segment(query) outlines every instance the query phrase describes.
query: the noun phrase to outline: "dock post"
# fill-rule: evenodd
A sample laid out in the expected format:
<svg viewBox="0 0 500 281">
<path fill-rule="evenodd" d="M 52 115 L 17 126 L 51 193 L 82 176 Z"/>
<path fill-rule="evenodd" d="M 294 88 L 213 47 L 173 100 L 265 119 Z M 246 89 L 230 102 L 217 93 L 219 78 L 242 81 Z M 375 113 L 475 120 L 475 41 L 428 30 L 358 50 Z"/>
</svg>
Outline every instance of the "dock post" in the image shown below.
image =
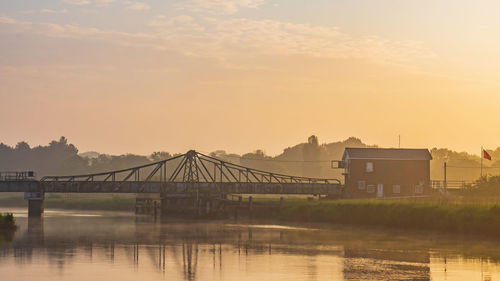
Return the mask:
<svg viewBox="0 0 500 281">
<path fill-rule="evenodd" d="M 153 201 L 153 213 L 155 220 L 157 216 L 157 201 L 155 201 L 157 200 Z"/>
<path fill-rule="evenodd" d="M 170 204 L 169 199 L 166 198 L 166 196 L 162 196 L 160 200 L 161 200 L 160 207 L 160 214 L 162 217 L 167 215 L 168 214 L 169 202 Z"/>
<path fill-rule="evenodd" d="M 210 199 L 206 200 L 206 208 L 205 212 L 207 216 L 211 215 L 212 207 L 211 209 L 212 201 L 214 199 Z"/>
<path fill-rule="evenodd" d="M 249 217 L 252 218 L 253 212 L 253 200 L 252 196 L 249 196 Z"/>
<path fill-rule="evenodd" d="M 239 204 L 235 205 L 235 210 L 234 208 L 235 213 L 234 216 L 236 220 L 238 217 L 238 212 L 240 207 L 242 203 L 242 196 L 238 196 L 238 203 Z"/>
</svg>

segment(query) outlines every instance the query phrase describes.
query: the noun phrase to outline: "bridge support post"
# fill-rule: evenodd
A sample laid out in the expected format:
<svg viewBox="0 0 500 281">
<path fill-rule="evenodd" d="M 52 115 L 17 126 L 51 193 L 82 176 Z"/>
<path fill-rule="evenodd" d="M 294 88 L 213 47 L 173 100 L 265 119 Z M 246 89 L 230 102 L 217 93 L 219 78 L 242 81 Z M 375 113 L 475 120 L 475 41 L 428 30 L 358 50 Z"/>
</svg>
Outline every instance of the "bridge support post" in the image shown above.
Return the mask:
<svg viewBox="0 0 500 281">
<path fill-rule="evenodd" d="M 44 212 L 44 192 L 25 192 L 24 197 L 25 200 L 28 200 L 28 217 L 42 217 Z"/>
<path fill-rule="evenodd" d="M 162 195 L 161 199 L 160 210 L 161 216 L 166 216 L 168 212 L 169 203 L 169 199 L 166 198 L 165 195 Z"/>
<path fill-rule="evenodd" d="M 249 196 L 249 208 L 248 206 L 249 217 L 252 218 L 253 212 L 253 200 L 252 196 Z"/>
</svg>

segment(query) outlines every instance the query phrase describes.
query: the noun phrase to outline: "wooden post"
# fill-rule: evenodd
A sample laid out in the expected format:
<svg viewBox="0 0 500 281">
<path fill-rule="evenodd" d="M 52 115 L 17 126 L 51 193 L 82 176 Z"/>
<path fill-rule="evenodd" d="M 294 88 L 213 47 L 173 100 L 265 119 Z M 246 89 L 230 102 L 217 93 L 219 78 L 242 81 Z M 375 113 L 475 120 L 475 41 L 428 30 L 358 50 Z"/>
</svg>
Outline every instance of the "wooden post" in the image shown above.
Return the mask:
<svg viewBox="0 0 500 281">
<path fill-rule="evenodd" d="M 162 217 L 163 215 L 167 215 L 168 211 L 168 206 L 169 200 L 167 198 L 163 197 L 161 199 L 161 207 L 160 205 L 161 213 Z"/>
<path fill-rule="evenodd" d="M 253 200 L 252 196 L 249 196 L 249 214 L 250 218 L 252 218 L 253 212 Z"/>
<path fill-rule="evenodd" d="M 238 210 L 242 202 L 242 196 L 238 196 L 238 203 L 235 207 L 235 219 L 239 218 L 238 217 Z"/>
<path fill-rule="evenodd" d="M 447 193 L 447 164 L 448 163 L 444 162 L 444 183 L 443 181 L 445 193 Z"/>
<path fill-rule="evenodd" d="M 153 213 L 155 219 L 157 216 L 157 202 L 155 201 L 153 201 Z"/>
</svg>

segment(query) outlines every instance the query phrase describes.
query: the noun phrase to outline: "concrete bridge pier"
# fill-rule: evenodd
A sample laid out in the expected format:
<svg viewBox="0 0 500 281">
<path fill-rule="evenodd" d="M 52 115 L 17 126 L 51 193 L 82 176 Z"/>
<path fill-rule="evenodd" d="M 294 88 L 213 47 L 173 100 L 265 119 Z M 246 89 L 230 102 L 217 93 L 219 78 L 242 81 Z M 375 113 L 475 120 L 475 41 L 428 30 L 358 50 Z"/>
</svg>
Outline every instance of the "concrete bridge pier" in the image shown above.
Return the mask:
<svg viewBox="0 0 500 281">
<path fill-rule="evenodd" d="M 44 192 L 25 192 L 24 196 L 25 200 L 28 200 L 28 217 L 37 217 L 39 218 L 43 216 L 44 212 Z"/>
</svg>

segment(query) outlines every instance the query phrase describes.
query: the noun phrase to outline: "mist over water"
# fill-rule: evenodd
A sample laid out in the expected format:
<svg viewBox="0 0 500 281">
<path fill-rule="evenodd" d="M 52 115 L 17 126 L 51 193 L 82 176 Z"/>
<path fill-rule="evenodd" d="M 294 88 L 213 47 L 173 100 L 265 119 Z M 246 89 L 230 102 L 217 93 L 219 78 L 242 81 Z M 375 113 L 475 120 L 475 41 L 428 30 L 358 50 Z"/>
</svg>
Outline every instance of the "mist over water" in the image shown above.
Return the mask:
<svg viewBox="0 0 500 281">
<path fill-rule="evenodd" d="M 227 220 L 221 221 L 186 221 L 171 219 L 161 222 L 150 217 L 118 212 L 47 211 L 43 220 L 29 220 L 22 209 L 15 211 L 19 228 L 12 241 L 2 243 L 0 247 L 0 270 L 3 280 L 203 280 L 493 280 L 500 278 L 499 254 L 494 249 L 499 247 L 495 241 L 469 242 L 471 239 L 431 234 L 414 234 L 403 232 L 386 231 L 336 227 L 321 229 L 314 225 L 285 225 L 256 222 Z"/>
</svg>

